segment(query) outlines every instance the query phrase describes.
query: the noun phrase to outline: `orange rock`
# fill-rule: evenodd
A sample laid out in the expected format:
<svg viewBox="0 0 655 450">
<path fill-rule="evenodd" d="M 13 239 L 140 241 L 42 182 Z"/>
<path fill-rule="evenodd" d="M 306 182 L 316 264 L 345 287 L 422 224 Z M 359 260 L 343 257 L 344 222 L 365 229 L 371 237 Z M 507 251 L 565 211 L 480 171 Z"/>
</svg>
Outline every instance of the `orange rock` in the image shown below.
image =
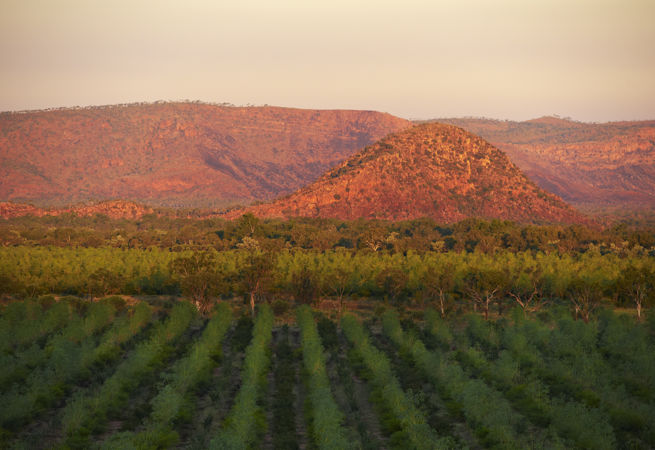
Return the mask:
<svg viewBox="0 0 655 450">
<path fill-rule="evenodd" d="M 269 203 L 229 212 L 225 217 L 236 218 L 248 211 L 260 217 L 283 217 L 302 216 L 346 219 L 367 218 L 402 220 L 430 217 L 438 221 L 453 222 L 469 217 L 496 218 L 534 223 L 541 222 L 576 223 L 589 222 L 586 218 L 556 196 L 537 187 L 499 150 L 480 138 L 455 126 L 433 123 L 418 126 L 390 135 L 353 156 L 323 176 L 314 183 L 292 194 Z"/>
<path fill-rule="evenodd" d="M 318 178 L 321 174 L 358 150 L 391 132 L 411 126 L 410 122 L 382 113 L 367 111 L 324 111 L 269 107 L 232 107 L 193 103 L 157 103 L 14 113 L 0 113 L 0 200 L 20 201 L 55 206 L 114 198 L 124 198 L 157 206 L 216 207 L 267 199 L 295 190 Z"/>
<path fill-rule="evenodd" d="M 445 119 L 441 121 L 459 126 L 486 139 L 508 154 L 511 160 L 542 188 L 555 193 L 575 205 L 594 207 L 655 208 L 655 121 L 629 122 L 615 122 L 599 124 L 576 122 L 554 117 L 546 117 L 524 122 L 501 121 L 484 119 Z"/>
</svg>

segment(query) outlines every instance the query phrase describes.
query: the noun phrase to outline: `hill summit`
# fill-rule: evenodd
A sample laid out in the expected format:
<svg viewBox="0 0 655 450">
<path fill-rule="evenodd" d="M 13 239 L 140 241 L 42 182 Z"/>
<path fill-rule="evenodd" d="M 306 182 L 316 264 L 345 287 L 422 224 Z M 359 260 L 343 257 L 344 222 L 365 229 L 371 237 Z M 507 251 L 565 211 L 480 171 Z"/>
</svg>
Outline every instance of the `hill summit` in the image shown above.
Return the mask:
<svg viewBox="0 0 655 450">
<path fill-rule="evenodd" d="M 531 223 L 546 222 L 576 223 L 585 221 L 584 217 L 558 197 L 537 187 L 511 162 L 505 154 L 484 140 L 455 126 L 436 123 L 426 123 L 392 134 L 367 147 L 324 175 L 314 183 L 290 195 L 270 203 L 230 212 L 228 218 L 249 212 L 261 217 L 285 217 L 302 216 L 346 219 L 369 218 L 400 220 L 428 217 L 445 222 L 454 222 L 468 217 L 497 218 Z"/>
</svg>

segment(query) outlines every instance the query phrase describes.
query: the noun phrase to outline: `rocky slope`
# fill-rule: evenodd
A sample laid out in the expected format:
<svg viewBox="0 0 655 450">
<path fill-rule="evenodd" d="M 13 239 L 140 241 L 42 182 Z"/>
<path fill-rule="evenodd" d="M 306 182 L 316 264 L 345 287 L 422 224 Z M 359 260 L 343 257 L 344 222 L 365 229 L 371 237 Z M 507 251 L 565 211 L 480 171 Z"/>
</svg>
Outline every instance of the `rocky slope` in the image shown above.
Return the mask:
<svg viewBox="0 0 655 450">
<path fill-rule="evenodd" d="M 360 152 L 327 173 L 314 183 L 290 195 L 270 203 L 230 212 L 226 217 L 233 218 L 247 212 L 263 217 L 290 217 L 295 216 L 328 217 L 344 219 L 373 218 L 396 220 L 431 217 L 438 221 L 453 222 L 469 217 L 498 218 L 526 222 L 558 222 L 569 223 L 584 222 L 585 218 L 559 198 L 537 187 L 499 150 L 477 136 L 451 125 L 431 123 L 421 125 L 390 135 Z"/>
<path fill-rule="evenodd" d="M 508 154 L 512 161 L 542 188 L 555 193 L 575 205 L 596 208 L 642 208 L 655 209 L 655 121 L 605 123 L 601 124 L 581 123 L 553 117 L 546 117 L 524 122 L 501 121 L 485 119 L 439 119 L 439 121 L 456 125 L 484 138 Z"/>
<path fill-rule="evenodd" d="M 0 201 L 28 202 L 41 206 L 64 206 L 77 203 L 120 198 L 156 206 L 191 207 L 218 207 L 267 199 L 295 190 L 315 180 L 325 171 L 363 147 L 390 133 L 411 126 L 409 122 L 386 114 L 368 111 L 311 110 L 271 107 L 236 107 L 191 103 L 155 103 L 0 114 Z"/>
</svg>

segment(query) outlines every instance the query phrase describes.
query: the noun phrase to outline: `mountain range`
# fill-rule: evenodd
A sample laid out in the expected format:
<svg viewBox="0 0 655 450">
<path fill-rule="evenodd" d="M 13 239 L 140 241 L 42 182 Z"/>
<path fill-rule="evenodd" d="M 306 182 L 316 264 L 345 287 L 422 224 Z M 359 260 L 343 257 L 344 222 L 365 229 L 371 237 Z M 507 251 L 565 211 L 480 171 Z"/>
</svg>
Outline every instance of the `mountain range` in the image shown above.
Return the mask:
<svg viewBox="0 0 655 450">
<path fill-rule="evenodd" d="M 584 209 L 612 208 L 655 209 L 655 121 L 595 123 L 582 123 L 556 117 L 544 117 L 523 122 L 504 121 L 485 119 L 440 119 L 436 121 L 456 125 L 482 137 L 508 154 L 511 160 L 542 188 L 557 194 L 566 201 Z"/>
<path fill-rule="evenodd" d="M 404 219 L 426 216 L 449 222 L 472 216 L 534 222 L 579 222 L 585 219 L 561 199 L 586 210 L 605 207 L 655 209 L 655 121 L 592 124 L 551 117 L 519 122 L 479 119 L 443 119 L 418 124 L 377 111 L 311 110 L 275 107 L 240 107 L 189 102 L 158 103 L 0 113 L 0 198 L 2 215 L 75 213 L 137 216 L 152 211 L 151 207 L 208 208 L 211 215 L 224 208 L 228 218 L 247 210 L 266 217 L 299 215 L 328 217 Z"/>
<path fill-rule="evenodd" d="M 27 202 L 40 206 L 67 206 L 75 203 L 113 199 L 126 199 L 154 206 L 183 207 L 219 207 L 267 199 L 296 190 L 319 177 L 325 171 L 363 147 L 392 132 L 411 126 L 410 122 L 387 114 L 369 111 L 329 110 L 309 110 L 274 107 L 237 107 L 192 103 L 157 103 L 0 114 L 0 201 Z"/>
</svg>

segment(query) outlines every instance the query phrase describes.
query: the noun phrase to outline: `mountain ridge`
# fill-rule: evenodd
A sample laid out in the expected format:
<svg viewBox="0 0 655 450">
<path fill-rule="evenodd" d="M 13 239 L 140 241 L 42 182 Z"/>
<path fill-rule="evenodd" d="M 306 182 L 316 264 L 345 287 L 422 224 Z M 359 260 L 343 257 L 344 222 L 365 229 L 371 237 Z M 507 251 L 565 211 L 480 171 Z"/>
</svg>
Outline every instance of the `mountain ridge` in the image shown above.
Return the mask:
<svg viewBox="0 0 655 450">
<path fill-rule="evenodd" d="M 186 102 L 124 105 L 6 113 L 0 114 L 0 201 L 26 202 L 45 207 L 121 198 L 157 206 L 180 207 L 221 207 L 270 198 L 292 191 L 308 183 L 358 149 L 393 131 L 411 126 L 410 122 L 385 113 L 350 110 L 312 110 L 278 107 L 238 107 Z"/>
</svg>

